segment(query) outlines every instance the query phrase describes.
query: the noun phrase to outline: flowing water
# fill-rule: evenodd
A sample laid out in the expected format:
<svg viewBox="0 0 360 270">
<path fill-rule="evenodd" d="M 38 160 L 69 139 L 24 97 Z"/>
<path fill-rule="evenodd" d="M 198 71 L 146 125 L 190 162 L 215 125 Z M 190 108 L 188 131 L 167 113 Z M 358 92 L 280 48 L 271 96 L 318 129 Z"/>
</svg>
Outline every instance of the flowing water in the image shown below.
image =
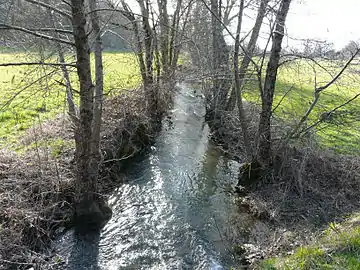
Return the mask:
<svg viewBox="0 0 360 270">
<path fill-rule="evenodd" d="M 83 236 L 78 235 L 72 231 L 67 232 L 56 244 L 58 252 L 66 259 L 68 269 L 229 269 L 233 262 L 226 237 L 232 229 L 228 221 L 235 210 L 228 192 L 236 181 L 237 163 L 226 158 L 220 154 L 208 139 L 209 135 L 209 128 L 204 122 L 204 102 L 201 97 L 196 95 L 191 87 L 185 84 L 179 84 L 176 92 L 171 120 L 163 128 L 150 152 L 144 156 L 133 161 L 125 173 L 129 180 L 115 191 L 110 198 L 109 203 L 113 210 L 113 217 L 102 231 L 98 234 Z"/>
</svg>

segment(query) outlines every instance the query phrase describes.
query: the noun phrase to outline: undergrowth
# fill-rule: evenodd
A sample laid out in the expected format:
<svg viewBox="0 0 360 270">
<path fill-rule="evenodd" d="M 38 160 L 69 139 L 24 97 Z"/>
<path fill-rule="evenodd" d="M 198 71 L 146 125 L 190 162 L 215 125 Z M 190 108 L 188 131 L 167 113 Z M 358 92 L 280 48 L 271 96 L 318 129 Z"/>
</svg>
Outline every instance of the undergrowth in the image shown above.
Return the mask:
<svg viewBox="0 0 360 270">
<path fill-rule="evenodd" d="M 337 269 L 355 270 L 360 269 L 360 214 L 354 215 L 346 221 L 341 223 L 330 223 L 329 227 L 311 244 L 307 246 L 297 248 L 292 255 L 282 257 L 267 259 L 258 267 L 261 269 L 271 270 L 292 269 L 304 270 L 311 269 L 328 269 L 339 270 Z"/>
</svg>

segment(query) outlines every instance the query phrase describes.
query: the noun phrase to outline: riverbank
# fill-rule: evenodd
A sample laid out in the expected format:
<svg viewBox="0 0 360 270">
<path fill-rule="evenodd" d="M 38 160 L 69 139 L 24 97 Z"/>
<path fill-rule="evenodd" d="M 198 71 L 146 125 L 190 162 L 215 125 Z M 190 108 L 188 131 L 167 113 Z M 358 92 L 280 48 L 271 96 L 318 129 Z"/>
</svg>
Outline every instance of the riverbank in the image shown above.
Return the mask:
<svg viewBox="0 0 360 270">
<path fill-rule="evenodd" d="M 357 156 L 343 155 L 323 149 L 318 146 L 314 137 L 310 136 L 292 145 L 279 149 L 276 140 L 274 144 L 274 165 L 259 181 L 246 187 L 246 191 L 235 196 L 235 200 L 241 210 L 251 214 L 257 221 L 251 229 L 239 228 L 239 235 L 245 236 L 234 245 L 239 257 L 253 268 L 259 268 L 258 262 L 265 258 L 274 257 L 293 252 L 294 248 L 311 243 L 317 236 L 333 222 L 339 222 L 360 209 L 360 158 Z M 231 113 L 226 115 L 225 126 L 219 130 L 213 131 L 213 138 L 224 150 L 227 154 L 244 163 L 244 147 L 241 140 L 241 134 L 240 125 L 235 114 Z M 256 138 L 256 129 L 258 121 L 258 110 L 256 106 L 246 102 L 246 107 L 249 120 L 249 130 L 251 138 Z M 274 119 L 273 133 L 276 138 L 281 137 L 285 129 L 281 119 Z M 254 141 L 250 142 L 255 145 Z"/>
<path fill-rule="evenodd" d="M 55 119 L 49 120 L 25 131 L 17 148 L 22 150 L 17 152 L 7 149 L 2 149 L 0 155 L 0 268 L 11 269 L 26 269 L 33 267 L 50 268 L 58 263 L 52 259 L 47 249 L 54 236 L 61 234 L 64 229 L 71 227 L 74 214 L 73 207 L 75 170 L 72 126 L 66 115 L 60 115 Z M 105 196 L 124 180 L 118 177 L 122 162 L 131 158 L 146 150 L 151 144 L 157 131 L 147 113 L 141 89 L 129 91 L 123 91 L 120 95 L 107 99 L 104 106 L 104 120 L 102 134 L 102 146 L 103 160 L 99 182 L 99 193 Z M 118 171 L 115 176 L 114 171 Z"/>
<path fill-rule="evenodd" d="M 282 256 L 274 258 L 270 258 L 259 264 L 257 268 L 270 270 L 281 269 L 355 269 L 360 269 L 360 216 L 358 213 L 349 217 L 343 222 L 339 223 L 333 222 L 329 224 L 328 228 L 320 233 L 310 245 L 300 247 L 294 250 L 291 255 Z"/>
</svg>

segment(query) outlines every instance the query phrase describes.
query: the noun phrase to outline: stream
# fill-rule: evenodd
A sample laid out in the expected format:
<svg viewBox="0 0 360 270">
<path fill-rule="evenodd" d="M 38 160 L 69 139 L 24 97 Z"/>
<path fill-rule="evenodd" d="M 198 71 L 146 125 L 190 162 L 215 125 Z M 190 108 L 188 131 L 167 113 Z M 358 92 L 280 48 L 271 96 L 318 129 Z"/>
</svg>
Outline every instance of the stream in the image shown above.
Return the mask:
<svg viewBox="0 0 360 270">
<path fill-rule="evenodd" d="M 229 192 L 236 182 L 236 175 L 239 164 L 223 156 L 209 140 L 209 129 L 204 120 L 205 109 L 202 97 L 194 92 L 194 88 L 184 82 L 177 86 L 171 118 L 164 126 L 151 149 L 147 154 L 134 160 L 124 173 L 129 180 L 113 192 L 108 201 L 113 210 L 113 217 L 99 234 L 81 236 L 70 230 L 55 242 L 57 253 L 66 263 L 67 269 L 194 269 L 229 269 L 234 263 L 230 249 L 230 244 L 227 240 L 232 231 L 231 216 L 236 210 L 232 202 Z"/>
</svg>

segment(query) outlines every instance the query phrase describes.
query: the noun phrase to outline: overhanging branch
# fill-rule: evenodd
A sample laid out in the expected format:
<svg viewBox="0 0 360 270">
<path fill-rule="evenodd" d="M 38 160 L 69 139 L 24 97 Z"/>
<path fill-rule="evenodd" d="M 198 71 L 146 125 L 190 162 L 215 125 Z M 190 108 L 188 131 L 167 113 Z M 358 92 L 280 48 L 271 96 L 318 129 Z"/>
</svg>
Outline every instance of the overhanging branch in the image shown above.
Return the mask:
<svg viewBox="0 0 360 270">
<path fill-rule="evenodd" d="M 65 66 L 76 67 L 76 65 L 75 64 L 67 63 L 47 63 L 43 62 L 39 61 L 41 62 L 27 62 L 9 63 L 0 63 L 0 67 L 15 66 L 31 66 L 35 65 L 52 66 Z"/>
<path fill-rule="evenodd" d="M 67 40 L 55 38 L 51 36 L 39 33 L 35 31 L 30 30 L 26 28 L 5 24 L 0 24 L 0 29 L 15 30 L 30 34 L 37 37 L 48 40 L 65 44 L 73 46 L 75 46 L 75 44 Z"/>
<path fill-rule="evenodd" d="M 70 19 L 72 19 L 72 16 L 68 13 L 55 7 L 51 5 L 40 1 L 34 0 L 25 0 L 25 1 L 36 5 L 41 6 L 54 11 L 55 12 L 66 17 Z"/>
</svg>

